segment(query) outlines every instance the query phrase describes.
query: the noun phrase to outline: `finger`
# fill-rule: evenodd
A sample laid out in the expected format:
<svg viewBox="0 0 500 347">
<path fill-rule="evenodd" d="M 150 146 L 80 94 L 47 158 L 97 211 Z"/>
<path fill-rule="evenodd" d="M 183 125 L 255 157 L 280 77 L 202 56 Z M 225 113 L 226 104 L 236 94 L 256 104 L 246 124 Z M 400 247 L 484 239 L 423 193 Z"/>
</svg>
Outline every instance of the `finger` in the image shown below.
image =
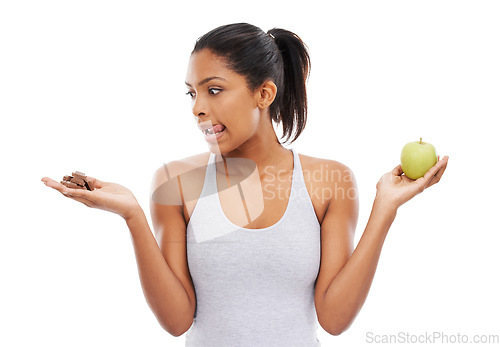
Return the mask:
<svg viewBox="0 0 500 347">
<path fill-rule="evenodd" d="M 95 188 L 100 189 L 103 187 L 104 182 L 97 179 L 93 177 L 89 176 L 86 176 L 87 180 L 90 181 Z"/>
<path fill-rule="evenodd" d="M 433 185 L 439 182 L 447 166 L 448 162 L 448 157 L 444 157 L 443 160 L 444 161 L 445 161 L 444 165 L 442 166 L 432 178 L 430 182 L 428 184 L 426 188 L 428 188 Z"/>
<path fill-rule="evenodd" d="M 437 174 L 433 176 L 429 182 L 425 185 L 424 189 L 426 189 L 433 185 L 434 184 L 438 182 L 437 175 Z"/>
<path fill-rule="evenodd" d="M 446 167 L 448 161 L 448 157 L 446 155 L 442 160 L 438 161 L 433 167 L 429 169 L 423 177 L 422 176 L 423 180 L 421 184 L 423 185 L 423 189 L 425 189 L 428 187 L 432 180 L 436 179 L 439 179 L 442 175 L 443 170 L 439 175 L 439 177 L 437 177 L 439 171 Z M 438 183 L 437 182 L 437 180 L 433 183 L 432 184 Z"/>
<path fill-rule="evenodd" d="M 63 186 L 62 191 L 63 194 L 75 198 L 83 198 L 89 200 L 91 200 L 89 196 L 89 192 L 90 194 L 91 192 L 85 189 L 76 189 Z"/>
<path fill-rule="evenodd" d="M 59 191 L 62 194 L 66 196 L 66 195 L 71 194 L 76 197 L 87 197 L 89 196 L 85 194 L 91 192 L 84 189 L 76 189 L 67 187 L 61 183 L 53 180 L 47 177 L 43 177 L 42 180 L 46 185 L 47 186 Z"/>
<path fill-rule="evenodd" d="M 65 194 L 65 196 L 73 200 L 75 200 L 91 208 L 95 206 L 92 201 L 90 201 L 84 198 L 74 196 L 70 193 Z"/>
<path fill-rule="evenodd" d="M 397 176 L 401 176 L 403 173 L 402 168 L 400 163 L 399 165 L 394 168 L 391 172 L 391 174 Z"/>
<path fill-rule="evenodd" d="M 87 199 L 81 189 L 77 189 L 69 188 L 65 186 L 59 182 L 53 180 L 47 177 L 42 178 L 42 180 L 47 186 L 57 190 L 66 197 L 77 201 L 91 208 L 95 206 L 94 202 Z"/>
<path fill-rule="evenodd" d="M 57 190 L 62 193 L 62 189 L 66 186 L 63 185 L 59 182 L 55 181 L 50 178 L 46 177 L 44 177 L 43 179 L 42 177 L 42 182 L 44 182 L 46 186 L 47 186 L 56 190 Z"/>
</svg>

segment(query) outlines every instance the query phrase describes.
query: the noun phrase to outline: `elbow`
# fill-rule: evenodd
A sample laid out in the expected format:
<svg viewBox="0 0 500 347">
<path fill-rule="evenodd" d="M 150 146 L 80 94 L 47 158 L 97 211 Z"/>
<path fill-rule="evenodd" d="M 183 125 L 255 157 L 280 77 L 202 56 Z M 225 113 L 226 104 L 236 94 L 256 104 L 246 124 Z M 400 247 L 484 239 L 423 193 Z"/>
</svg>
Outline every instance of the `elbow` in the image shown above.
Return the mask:
<svg viewBox="0 0 500 347">
<path fill-rule="evenodd" d="M 191 326 L 191 324 L 188 325 L 179 327 L 167 327 L 162 325 L 163 329 L 169 333 L 171 335 L 175 337 L 179 337 L 186 333 L 189 329 Z"/>
<path fill-rule="evenodd" d="M 166 324 L 166 323 L 159 320 L 158 320 L 162 328 L 171 335 L 175 337 L 179 337 L 186 333 L 189 329 L 191 326 L 193 322 L 193 320 L 189 320 L 189 321 L 182 324 L 179 323 L 181 322 L 176 322 L 178 323 L 174 325 L 172 324 Z"/>
<path fill-rule="evenodd" d="M 179 337 L 183 335 L 187 330 L 188 329 L 184 329 L 169 327 L 162 325 L 162 327 L 166 332 L 175 337 Z"/>
<path fill-rule="evenodd" d="M 181 331 L 183 330 L 179 331 L 169 332 L 172 336 L 177 337 L 178 337 L 182 336 L 185 332 L 186 331 Z"/>
<path fill-rule="evenodd" d="M 178 337 L 179 337 L 185 334 L 190 328 L 193 322 L 192 320 L 190 323 L 185 326 L 181 329 L 177 330 L 173 336 Z"/>
<path fill-rule="evenodd" d="M 182 330 L 178 329 L 168 329 L 168 331 L 165 327 L 164 330 L 168 332 L 171 335 L 175 337 L 179 337 L 183 334 Z"/>
<path fill-rule="evenodd" d="M 341 334 L 347 330 L 346 328 L 335 328 L 331 329 L 327 330 L 327 331 L 330 335 L 337 336 L 341 335 Z"/>
<path fill-rule="evenodd" d="M 329 334 L 334 336 L 338 336 L 347 331 L 350 326 L 352 323 L 352 321 L 346 321 L 342 322 L 341 320 L 336 320 L 334 321 L 330 321 L 326 324 L 325 322 L 320 322 L 320 324 L 325 331 Z"/>
<path fill-rule="evenodd" d="M 172 310 L 164 309 L 162 310 L 158 309 L 153 311 L 155 315 L 158 322 L 163 329 L 171 335 L 175 337 L 179 337 L 186 333 L 190 328 L 194 321 L 195 307 L 190 307 L 184 310 L 172 312 Z"/>
<path fill-rule="evenodd" d="M 337 336 L 341 335 L 343 333 L 348 330 L 352 323 L 352 321 L 350 321 L 345 323 L 337 322 L 336 322 L 330 326 L 328 330 L 326 330 L 330 335 Z"/>
</svg>

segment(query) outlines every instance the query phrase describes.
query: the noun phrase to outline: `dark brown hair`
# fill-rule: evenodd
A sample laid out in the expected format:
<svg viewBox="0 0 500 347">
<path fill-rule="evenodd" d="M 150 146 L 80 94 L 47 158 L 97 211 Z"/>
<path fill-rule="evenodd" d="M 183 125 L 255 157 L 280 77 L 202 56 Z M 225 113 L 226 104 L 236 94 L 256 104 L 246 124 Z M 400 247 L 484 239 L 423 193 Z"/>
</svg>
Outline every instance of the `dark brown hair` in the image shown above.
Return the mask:
<svg viewBox="0 0 500 347">
<path fill-rule="evenodd" d="M 283 128 L 283 137 L 288 136 L 284 142 L 288 141 L 295 128 L 295 135 L 291 143 L 297 139 L 305 127 L 307 119 L 307 106 L 306 83 L 311 68 L 310 59 L 306 46 L 297 35 L 285 29 L 273 28 L 266 33 L 256 26 L 245 23 L 235 23 L 215 28 L 198 39 L 192 53 L 199 51 L 206 48 L 226 60 L 229 68 L 245 77 L 249 88 L 252 92 L 267 80 L 273 81 L 277 87 L 277 95 L 270 107 L 270 118 L 277 123 L 282 122 Z"/>
</svg>

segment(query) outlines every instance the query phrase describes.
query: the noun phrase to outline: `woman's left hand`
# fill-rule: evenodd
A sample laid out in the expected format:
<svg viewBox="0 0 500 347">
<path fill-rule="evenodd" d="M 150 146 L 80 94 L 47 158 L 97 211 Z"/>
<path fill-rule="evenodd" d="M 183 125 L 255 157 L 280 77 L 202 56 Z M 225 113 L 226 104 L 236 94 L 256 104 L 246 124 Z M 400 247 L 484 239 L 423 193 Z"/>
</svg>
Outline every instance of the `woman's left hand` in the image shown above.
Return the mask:
<svg viewBox="0 0 500 347">
<path fill-rule="evenodd" d="M 382 176 L 377 184 L 377 194 L 376 198 L 382 201 L 389 206 L 393 207 L 396 209 L 403 204 L 411 199 L 418 194 L 422 192 L 427 188 L 439 182 L 446 168 L 449 157 L 445 156 L 442 160 L 438 160 L 436 164 L 426 172 L 424 176 L 415 180 L 411 179 L 404 175 L 400 164 L 391 171 Z"/>
</svg>

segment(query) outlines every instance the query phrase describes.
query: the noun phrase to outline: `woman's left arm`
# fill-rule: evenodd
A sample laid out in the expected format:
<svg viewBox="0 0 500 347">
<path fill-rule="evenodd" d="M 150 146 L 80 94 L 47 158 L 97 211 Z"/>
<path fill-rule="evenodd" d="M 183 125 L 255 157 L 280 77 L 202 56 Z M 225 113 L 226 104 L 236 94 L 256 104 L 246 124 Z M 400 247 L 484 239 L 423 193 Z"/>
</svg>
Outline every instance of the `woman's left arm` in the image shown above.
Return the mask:
<svg viewBox="0 0 500 347">
<path fill-rule="evenodd" d="M 422 177 L 416 180 L 410 179 L 404 175 L 400 165 L 381 177 L 377 185 L 377 192 L 369 219 L 363 234 L 356 248 L 349 257 L 349 251 L 352 247 L 353 236 L 355 224 L 352 211 L 357 208 L 357 204 L 345 198 L 332 200 L 321 225 L 322 251 L 320 272 L 316 284 L 315 303 L 318 319 L 324 330 L 333 335 L 338 335 L 345 331 L 352 323 L 366 300 L 376 269 L 384 240 L 400 206 L 429 187 L 439 182 L 447 166 L 448 156 L 440 160 Z"/>
</svg>

